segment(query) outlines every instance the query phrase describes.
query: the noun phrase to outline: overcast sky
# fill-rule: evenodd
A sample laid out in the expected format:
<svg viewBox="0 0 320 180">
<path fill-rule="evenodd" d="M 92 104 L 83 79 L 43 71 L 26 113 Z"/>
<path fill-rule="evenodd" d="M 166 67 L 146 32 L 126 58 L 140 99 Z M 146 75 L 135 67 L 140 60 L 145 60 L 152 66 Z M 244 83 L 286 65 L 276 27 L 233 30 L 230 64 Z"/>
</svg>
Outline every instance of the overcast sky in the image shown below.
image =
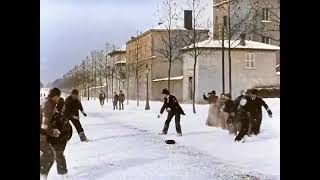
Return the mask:
<svg viewBox="0 0 320 180">
<path fill-rule="evenodd" d="M 106 41 L 113 43 L 120 47 L 132 36 L 136 35 L 137 30 L 142 31 L 147 29 L 157 24 L 158 19 L 156 14 L 157 6 L 162 0 L 41 0 L 40 13 L 40 59 L 41 63 L 40 70 L 41 79 L 45 84 L 51 82 L 60 77 L 75 65 L 80 63 L 92 49 L 99 49 L 103 48 Z"/>
</svg>

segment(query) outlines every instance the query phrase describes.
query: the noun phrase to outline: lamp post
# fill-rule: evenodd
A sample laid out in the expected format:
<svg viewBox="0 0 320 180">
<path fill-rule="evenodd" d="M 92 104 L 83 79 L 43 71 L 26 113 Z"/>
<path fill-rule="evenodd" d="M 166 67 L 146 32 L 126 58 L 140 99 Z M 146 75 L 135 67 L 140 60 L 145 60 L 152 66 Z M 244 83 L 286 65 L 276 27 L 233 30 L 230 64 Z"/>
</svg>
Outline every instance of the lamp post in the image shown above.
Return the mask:
<svg viewBox="0 0 320 180">
<path fill-rule="evenodd" d="M 145 72 L 146 76 L 146 103 L 145 110 L 150 110 L 149 99 L 149 87 L 148 89 L 149 83 L 149 74 L 150 70 L 147 64 L 146 66 Z"/>
</svg>

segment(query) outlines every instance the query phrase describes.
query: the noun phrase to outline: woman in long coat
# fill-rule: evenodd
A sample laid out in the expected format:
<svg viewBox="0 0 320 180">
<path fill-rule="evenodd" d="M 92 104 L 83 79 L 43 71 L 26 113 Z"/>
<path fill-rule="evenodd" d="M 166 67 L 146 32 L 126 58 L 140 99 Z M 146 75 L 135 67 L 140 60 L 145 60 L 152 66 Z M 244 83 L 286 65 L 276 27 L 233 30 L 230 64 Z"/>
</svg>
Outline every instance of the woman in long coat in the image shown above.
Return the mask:
<svg viewBox="0 0 320 180">
<path fill-rule="evenodd" d="M 219 98 L 220 97 L 216 96 L 216 92 L 214 90 L 210 93 L 208 93 L 209 96 L 207 97 L 204 93 L 203 96 L 204 100 L 208 101 L 209 103 L 209 110 L 207 119 L 206 124 L 206 125 L 211 126 L 218 127 L 220 126 L 219 119 L 219 109 L 218 102 Z"/>
</svg>

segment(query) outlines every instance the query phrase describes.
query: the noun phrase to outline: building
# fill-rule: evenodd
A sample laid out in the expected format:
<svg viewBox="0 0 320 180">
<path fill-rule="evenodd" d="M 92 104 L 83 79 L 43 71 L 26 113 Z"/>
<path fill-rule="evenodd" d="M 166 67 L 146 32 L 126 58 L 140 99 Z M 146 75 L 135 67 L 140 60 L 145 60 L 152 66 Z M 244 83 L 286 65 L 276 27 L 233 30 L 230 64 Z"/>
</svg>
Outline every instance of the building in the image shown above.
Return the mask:
<svg viewBox="0 0 320 180">
<path fill-rule="evenodd" d="M 139 100 L 146 100 L 146 90 L 147 84 L 146 80 L 148 75 L 149 95 L 150 100 L 162 100 L 161 90 L 168 87 L 168 73 L 169 61 L 163 56 L 163 52 L 166 48 L 165 43 L 168 39 L 168 31 L 164 23 L 159 25 L 144 32 L 135 37 L 132 37 L 126 44 L 126 57 L 129 85 L 127 89 L 128 91 L 128 98 L 133 99 L 137 99 L 137 92 L 138 90 Z M 178 99 L 182 100 L 182 79 L 180 78 L 183 74 L 183 68 L 182 57 L 172 63 L 170 79 L 170 91 L 177 96 Z M 191 42 L 186 40 L 193 31 L 185 28 L 183 22 L 171 29 L 171 35 L 172 37 L 181 39 L 180 44 L 177 44 L 179 50 Z M 197 30 L 196 32 L 199 37 L 199 42 L 208 38 L 208 30 Z M 146 73 L 146 69 L 151 69 L 148 73 Z"/>
<path fill-rule="evenodd" d="M 236 40 L 240 37 L 240 34 L 246 34 L 246 39 L 249 40 L 260 42 L 277 46 L 280 46 L 280 0 L 236 0 L 232 1 L 222 0 L 214 0 L 213 13 L 213 31 L 215 39 L 221 39 L 221 29 L 224 23 L 224 17 L 228 17 L 228 6 L 230 6 L 230 14 L 231 24 L 232 28 L 236 28 L 236 24 L 242 30 L 237 30 L 237 34 L 233 35 L 231 39 Z M 277 65 L 280 64 L 280 51 L 277 51 Z M 228 22 L 226 22 L 226 27 L 228 26 Z"/>
<path fill-rule="evenodd" d="M 110 58 L 110 70 L 108 82 L 108 96 L 112 96 L 113 95 L 113 91 L 119 92 L 121 89 L 125 94 L 126 92 L 126 82 L 127 78 L 126 69 L 126 45 L 123 45 L 121 48 L 117 49 L 114 50 L 109 53 L 108 54 Z"/>
<path fill-rule="evenodd" d="M 233 41 L 232 39 L 231 44 L 233 44 L 231 53 L 232 61 L 232 97 L 237 97 L 240 93 L 241 90 L 251 88 L 265 86 L 279 86 L 280 82 L 276 72 L 276 52 L 281 49 L 278 46 L 270 45 L 264 43 L 252 41 L 241 41 L 246 44 L 241 45 L 239 40 Z M 203 55 L 199 56 L 196 72 L 196 103 L 203 103 L 203 91 L 209 92 L 214 89 L 218 94 L 222 93 L 222 50 L 221 41 L 217 40 L 206 40 L 198 43 L 199 50 L 203 51 Z M 186 53 L 194 48 L 190 46 L 183 48 L 184 55 L 183 62 L 183 101 L 187 102 L 191 101 L 192 86 L 193 80 L 193 59 Z M 228 56 L 225 56 L 225 88 L 227 94 L 229 91 L 229 85 Z M 224 41 L 227 47 L 228 41 Z M 226 48 L 225 55 L 229 54 L 228 53 Z"/>
</svg>

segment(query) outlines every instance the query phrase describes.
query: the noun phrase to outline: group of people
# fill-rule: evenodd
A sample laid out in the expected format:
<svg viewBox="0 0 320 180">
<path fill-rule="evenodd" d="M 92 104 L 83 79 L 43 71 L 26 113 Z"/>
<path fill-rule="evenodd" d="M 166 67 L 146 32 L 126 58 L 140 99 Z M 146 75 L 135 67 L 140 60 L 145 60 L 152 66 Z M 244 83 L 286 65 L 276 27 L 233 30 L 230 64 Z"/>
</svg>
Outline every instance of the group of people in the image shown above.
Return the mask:
<svg viewBox="0 0 320 180">
<path fill-rule="evenodd" d="M 79 91 L 75 89 L 71 91 L 71 95 L 64 100 L 61 96 L 61 92 L 58 88 L 54 88 L 50 90 L 48 95 L 43 104 L 40 104 L 40 168 L 40 172 L 41 178 L 46 179 L 51 168 L 55 160 L 56 161 L 58 174 L 63 175 L 67 174 L 67 169 L 66 160 L 64 155 L 64 151 L 67 143 L 72 137 L 72 128 L 70 122 L 74 125 L 82 142 L 87 142 L 88 140 L 84 133 L 84 131 L 80 122 L 79 113 L 79 109 L 85 117 L 87 115 L 83 109 L 81 102 L 79 98 Z"/>
<path fill-rule="evenodd" d="M 113 110 L 118 110 L 118 103 L 119 105 L 119 110 L 124 110 L 124 106 L 125 96 L 123 92 L 122 91 L 121 89 L 118 95 L 117 92 L 114 92 L 113 101 Z"/>
<path fill-rule="evenodd" d="M 260 132 L 260 128 L 262 120 L 262 105 L 266 110 L 271 118 L 273 113 L 263 99 L 257 96 L 258 91 L 255 89 L 250 90 L 241 92 L 241 95 L 234 100 L 232 100 L 230 94 L 221 94 L 220 97 L 216 96 L 216 92 L 214 90 L 206 96 L 204 91 L 203 99 L 209 102 L 209 111 L 206 123 L 206 125 L 210 126 L 219 127 L 223 129 L 229 130 L 229 134 L 235 134 L 236 136 L 235 141 L 238 142 L 246 135 L 250 136 L 251 134 L 258 135 Z"/>
<path fill-rule="evenodd" d="M 116 92 L 114 92 L 113 99 L 113 110 L 118 110 L 118 103 L 119 105 L 119 110 L 124 110 L 124 106 L 125 96 L 121 89 L 119 93 L 119 94 Z M 101 90 L 101 92 L 99 94 L 100 105 L 103 107 L 104 106 L 104 102 L 106 98 L 106 94 Z"/>
</svg>

